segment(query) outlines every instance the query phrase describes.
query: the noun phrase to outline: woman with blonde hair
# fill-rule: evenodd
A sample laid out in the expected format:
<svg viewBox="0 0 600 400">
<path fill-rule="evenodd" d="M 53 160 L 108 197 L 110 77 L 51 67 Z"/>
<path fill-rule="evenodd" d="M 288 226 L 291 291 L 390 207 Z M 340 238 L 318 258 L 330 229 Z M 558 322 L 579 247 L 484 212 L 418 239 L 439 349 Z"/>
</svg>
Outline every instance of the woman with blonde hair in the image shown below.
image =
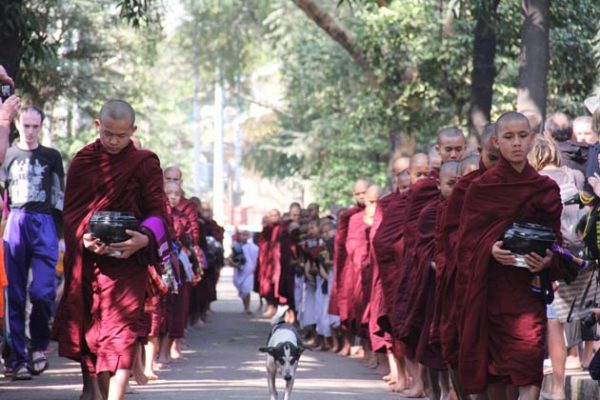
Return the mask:
<svg viewBox="0 0 600 400">
<path fill-rule="evenodd" d="M 553 304 L 548 305 L 547 315 L 548 319 L 547 331 L 548 339 L 548 349 L 552 366 L 552 391 L 548 393 L 542 393 L 541 398 L 556 400 L 565 399 L 564 385 L 565 379 L 565 369 L 581 369 L 581 364 L 578 354 L 578 345 L 581 338 L 569 338 L 570 334 L 565 335 L 565 328 L 570 328 L 567 324 L 569 309 L 574 298 L 582 295 L 593 271 L 589 269 L 581 272 L 575 281 L 568 285 L 563 281 L 559 281 Z M 583 189 L 584 177 L 581 172 L 562 165 L 560 152 L 553 141 L 538 135 L 528 156 L 530 164 L 542 175 L 546 175 L 558 184 L 563 205 L 563 211 L 561 217 L 561 232 L 563 236 L 563 244 L 572 254 L 578 254 L 584 247 L 583 241 L 576 231 L 577 224 L 588 211 L 580 209 L 578 204 L 568 204 L 573 199 L 579 197 L 579 191 Z"/>
</svg>

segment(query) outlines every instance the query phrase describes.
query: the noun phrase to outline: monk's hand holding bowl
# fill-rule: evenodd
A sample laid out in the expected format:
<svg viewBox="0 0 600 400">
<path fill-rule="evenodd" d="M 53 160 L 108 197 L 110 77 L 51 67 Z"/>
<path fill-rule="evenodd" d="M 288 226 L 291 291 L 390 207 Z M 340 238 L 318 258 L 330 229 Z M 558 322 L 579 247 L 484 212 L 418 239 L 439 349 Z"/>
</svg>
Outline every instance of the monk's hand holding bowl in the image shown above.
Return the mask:
<svg viewBox="0 0 600 400">
<path fill-rule="evenodd" d="M 502 248 L 503 242 L 501 241 L 496 241 L 492 247 L 492 255 L 497 262 L 503 265 L 508 266 L 514 266 L 516 262 L 516 259 L 514 255 L 511 251 Z"/>
<path fill-rule="evenodd" d="M 146 235 L 137 231 L 129 230 L 124 230 L 129 236 L 130 234 L 130 239 L 122 242 L 117 243 L 113 243 L 108 246 L 109 252 L 115 252 L 115 255 L 113 257 L 117 258 L 124 259 L 128 258 L 139 250 L 144 248 L 148 246 L 149 242 L 149 237 Z"/>
<path fill-rule="evenodd" d="M 545 269 L 549 267 L 553 256 L 552 250 L 546 249 L 546 255 L 543 257 L 538 254 L 533 252 L 529 254 L 524 256 L 524 258 L 529 268 L 532 273 L 538 273 Z"/>
<path fill-rule="evenodd" d="M 107 248 L 109 247 L 99 239 L 94 237 L 92 233 L 87 233 L 83 235 L 83 243 L 85 248 L 90 251 L 96 254 L 101 255 L 106 255 L 111 251 Z"/>
</svg>

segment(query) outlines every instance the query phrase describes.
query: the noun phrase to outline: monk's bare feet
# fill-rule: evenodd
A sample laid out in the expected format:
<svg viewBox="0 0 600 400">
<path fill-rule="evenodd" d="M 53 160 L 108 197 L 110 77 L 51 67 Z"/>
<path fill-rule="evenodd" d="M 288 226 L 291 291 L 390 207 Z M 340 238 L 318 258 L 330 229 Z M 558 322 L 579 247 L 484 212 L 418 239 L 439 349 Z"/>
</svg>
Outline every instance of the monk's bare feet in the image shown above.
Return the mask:
<svg viewBox="0 0 600 400">
<path fill-rule="evenodd" d="M 426 395 L 423 387 L 414 387 L 414 388 L 410 388 L 406 390 L 400 392 L 401 396 L 408 398 L 424 398 Z"/>
<path fill-rule="evenodd" d="M 365 352 L 363 347 L 361 346 L 352 346 L 350 350 L 350 355 L 354 358 L 364 358 L 365 356 Z"/>
<path fill-rule="evenodd" d="M 275 314 L 277 310 L 276 309 L 273 305 L 268 305 L 266 310 L 265 311 L 262 315 L 262 317 L 267 318 L 272 318 Z"/>
<path fill-rule="evenodd" d="M 285 312 L 284 321 L 287 323 L 292 325 L 296 323 L 296 316 L 294 311 L 290 309 L 289 309 Z"/>
<path fill-rule="evenodd" d="M 183 355 L 182 355 L 180 347 L 180 343 L 181 339 L 174 339 L 174 340 L 171 346 L 169 354 L 169 358 L 174 361 L 182 359 Z"/>
<path fill-rule="evenodd" d="M 144 373 L 148 381 L 154 381 L 158 380 L 158 376 L 152 371 L 145 371 L 145 373 Z"/>
<path fill-rule="evenodd" d="M 391 373 L 382 377 L 382 381 L 383 380 L 386 382 L 397 381 L 397 377 Z"/>
<path fill-rule="evenodd" d="M 145 374 L 144 371 L 137 368 L 132 369 L 132 374 L 135 382 L 139 385 L 146 385 L 148 382 L 148 378 Z"/>
<path fill-rule="evenodd" d="M 341 348 L 337 354 L 341 356 L 345 356 L 346 357 L 350 356 L 350 346 L 345 346 Z"/>
<path fill-rule="evenodd" d="M 392 384 L 390 382 L 390 388 L 392 392 L 397 393 L 401 393 L 407 390 L 408 388 L 407 384 L 405 383 L 400 383 L 396 382 Z"/>
<path fill-rule="evenodd" d="M 164 368 L 168 365 L 171 364 L 172 360 L 169 359 L 168 356 L 165 356 L 161 355 L 158 359 L 158 360 L 155 366 L 154 365 L 154 370 L 159 370 Z"/>
<path fill-rule="evenodd" d="M 175 361 L 183 359 L 183 356 L 181 352 L 177 349 L 172 349 L 170 353 L 170 359 L 174 361 Z"/>
</svg>

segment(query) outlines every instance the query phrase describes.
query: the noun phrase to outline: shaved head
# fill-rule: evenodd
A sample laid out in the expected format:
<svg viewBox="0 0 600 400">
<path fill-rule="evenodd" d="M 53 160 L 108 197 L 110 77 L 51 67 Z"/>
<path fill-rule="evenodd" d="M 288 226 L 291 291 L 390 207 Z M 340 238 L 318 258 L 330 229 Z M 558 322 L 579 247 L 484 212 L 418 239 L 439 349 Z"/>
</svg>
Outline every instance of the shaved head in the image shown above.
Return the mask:
<svg viewBox="0 0 600 400">
<path fill-rule="evenodd" d="M 458 179 L 461 162 L 456 160 L 451 160 L 443 163 L 440 168 L 439 183 L 438 187 L 440 191 L 443 198 L 448 199 L 451 193 L 454 186 Z"/>
<path fill-rule="evenodd" d="M 105 103 L 101 109 L 99 117 L 101 121 L 109 119 L 114 120 L 125 120 L 129 121 L 132 126 L 135 122 L 135 112 L 132 106 L 125 101 L 116 99 L 114 100 L 110 100 Z"/>
<path fill-rule="evenodd" d="M 363 207 L 365 204 L 365 196 L 370 184 L 367 180 L 361 179 L 359 179 L 354 183 L 352 191 L 355 202 Z"/>
<path fill-rule="evenodd" d="M 445 175 L 452 174 L 456 175 L 459 170 L 461 163 L 460 161 L 453 160 L 445 162 L 441 165 L 440 170 L 440 178 Z"/>
<path fill-rule="evenodd" d="M 365 197 L 365 213 L 364 220 L 368 225 L 372 225 L 373 219 L 376 209 L 377 202 L 381 195 L 381 188 L 376 185 L 371 185 L 367 190 Z"/>
<path fill-rule="evenodd" d="M 182 183 L 182 173 L 181 169 L 177 166 L 170 166 L 164 169 L 163 176 L 165 183 L 170 182 L 177 183 L 175 184 L 181 185 Z"/>
<path fill-rule="evenodd" d="M 499 151 L 494 145 L 493 139 L 496 135 L 497 131 L 497 127 L 496 123 L 491 123 L 486 125 L 482 133 L 480 140 L 480 146 L 479 150 L 481 159 L 485 167 L 489 169 L 492 166 L 499 160 Z"/>
<path fill-rule="evenodd" d="M 380 186 L 376 185 L 371 185 L 367 190 L 366 194 L 366 198 L 369 202 L 369 200 L 373 201 L 372 200 L 376 201 L 381 195 L 382 190 Z"/>
<path fill-rule="evenodd" d="M 423 153 L 417 153 L 412 156 L 410 160 L 409 173 L 412 185 L 419 180 L 427 176 L 429 172 L 429 159 L 427 155 Z"/>
<path fill-rule="evenodd" d="M 496 132 L 497 134 L 506 128 L 507 125 L 513 123 L 521 123 L 526 124 L 528 129 L 531 130 L 528 118 L 520 112 L 511 111 L 502 114 L 496 122 Z"/>
<path fill-rule="evenodd" d="M 464 141 L 465 137 L 463 132 L 461 129 L 454 127 L 451 127 L 447 128 L 443 128 L 438 132 L 437 137 L 437 144 L 439 145 L 445 140 L 451 138 L 462 138 Z"/>
<path fill-rule="evenodd" d="M 463 176 L 471 172 L 479 169 L 479 165 L 480 159 L 479 155 L 470 155 L 464 159 L 460 162 L 459 174 L 457 175 L 462 176 Z"/>
<path fill-rule="evenodd" d="M 358 179 L 353 185 L 353 191 L 359 189 L 364 189 L 364 191 L 366 191 L 370 185 L 369 181 L 368 181 L 364 179 Z"/>
<path fill-rule="evenodd" d="M 410 158 L 408 157 L 398 157 L 393 161 L 392 166 L 392 172 L 394 176 L 408 169 L 410 164 Z"/>
<path fill-rule="evenodd" d="M 438 150 L 438 146 L 432 146 L 429 151 L 428 155 L 429 161 L 429 165 L 430 169 L 439 169 L 442 163 L 442 159 Z"/>
<path fill-rule="evenodd" d="M 460 129 L 454 127 L 450 128 L 443 128 L 438 132 L 436 149 L 442 161 L 442 163 L 451 160 L 461 160 L 465 151 L 467 146 L 464 134 Z"/>
<path fill-rule="evenodd" d="M 531 149 L 533 140 L 535 136 L 531 131 L 529 121 L 523 114 L 516 112 L 508 112 L 501 115 L 497 121 L 496 131 L 498 132 L 492 138 L 495 147 L 497 147 L 501 156 L 519 172 L 527 165 L 527 155 Z"/>
<path fill-rule="evenodd" d="M 267 217 L 269 222 L 274 224 L 279 222 L 281 217 L 281 215 L 280 211 L 276 209 L 273 209 L 268 212 L 268 216 Z"/>
<path fill-rule="evenodd" d="M 403 190 L 407 189 L 410 184 L 410 178 L 408 169 L 410 165 L 410 157 L 398 157 L 393 161 L 392 166 L 392 180 L 397 190 Z"/>
</svg>

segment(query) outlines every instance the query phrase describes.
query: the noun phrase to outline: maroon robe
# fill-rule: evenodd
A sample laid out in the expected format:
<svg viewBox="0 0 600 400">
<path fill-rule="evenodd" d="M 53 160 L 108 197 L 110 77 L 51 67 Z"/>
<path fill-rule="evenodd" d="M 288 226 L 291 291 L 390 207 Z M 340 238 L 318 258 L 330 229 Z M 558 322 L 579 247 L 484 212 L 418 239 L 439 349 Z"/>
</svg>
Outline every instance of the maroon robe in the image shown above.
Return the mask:
<svg viewBox="0 0 600 400">
<path fill-rule="evenodd" d="M 396 254 L 402 250 L 406 198 L 407 192 L 394 192 L 388 196 L 390 199 L 387 208 L 383 211 L 382 220 L 374 236 L 373 243 L 373 248 L 377 261 L 382 292 L 383 308 L 383 315 L 379 316 L 378 324 L 387 331 L 391 333 L 391 324 L 389 318 L 391 316 L 397 293 L 400 273 L 400 269 L 396 262 L 397 259 Z"/>
<path fill-rule="evenodd" d="M 189 320 L 191 289 L 191 285 L 186 276 L 181 265 L 179 271 L 181 286 L 177 294 L 171 293 L 168 294 L 166 308 L 167 315 L 168 333 L 170 338 L 176 339 L 184 337 L 184 332 Z M 167 204 L 167 209 L 168 215 L 173 227 L 173 237 L 185 252 L 185 244 L 191 236 L 192 226 L 193 222 L 197 221 L 195 214 L 192 216 L 184 211 L 185 207 L 172 207 Z"/>
<path fill-rule="evenodd" d="M 411 348 L 415 348 L 416 358 L 421 364 L 433 369 L 445 369 L 445 365 L 441 356 L 441 350 L 437 346 L 429 344 L 429 338 L 430 326 L 433 319 L 435 288 L 435 271 L 432 267 L 435 254 L 435 245 L 436 227 L 438 223 L 438 219 L 442 217 L 445 212 L 445 202 L 439 195 L 438 199 L 433 200 L 424 207 L 419 216 L 418 223 L 418 235 L 416 249 L 415 267 L 407 272 L 411 272 L 409 288 L 411 291 L 408 303 L 407 313 L 402 324 L 397 333 L 399 338 Z"/>
<path fill-rule="evenodd" d="M 373 351 L 380 352 L 386 352 L 391 351 L 392 345 L 391 333 L 379 324 L 379 320 L 385 318 L 383 291 L 380 274 L 379 266 L 373 244 L 377 232 L 383 220 L 383 214 L 395 196 L 394 192 L 382 198 L 378 201 L 375 213 L 369 234 L 370 247 L 369 258 L 372 269 L 372 276 L 370 296 L 368 310 L 368 327 L 371 344 Z"/>
<path fill-rule="evenodd" d="M 500 265 L 491 256 L 491 248 L 513 222 L 529 222 L 550 226 L 560 240 L 560 222 L 562 206 L 558 186 L 550 178 L 540 175 L 528 164 L 520 174 L 506 160 L 501 159 L 497 165 L 487 171 L 470 185 L 465 196 L 459 232 L 458 261 L 458 275 L 467 279 L 466 290 L 463 301 L 466 306 L 461 309 L 459 315 L 460 339 L 458 368 L 459 378 L 466 394 L 483 392 L 489 382 L 501 382 L 517 386 L 532 385 L 540 386 L 542 382 L 546 317 L 546 305 L 539 295 L 532 291 L 531 286 L 534 276 L 528 269 Z M 556 258 L 550 270 L 559 268 Z"/>
<path fill-rule="evenodd" d="M 372 274 L 369 262 L 369 226 L 365 222 L 365 210 L 355 214 L 351 217 L 348 226 L 348 236 L 346 239 L 346 249 L 348 255 L 344 269 L 345 276 L 343 281 L 343 285 L 340 289 L 340 319 L 356 333 L 366 337 L 366 329 L 362 329 L 364 312 L 368 304 L 368 298 L 371 287 L 371 280 L 370 275 Z M 344 306 L 347 311 L 347 318 L 343 318 L 344 312 Z"/>
<path fill-rule="evenodd" d="M 345 247 L 346 238 L 348 234 L 348 226 L 351 216 L 365 208 L 358 205 L 354 205 L 340 213 L 338 220 L 338 224 L 334 242 L 334 252 L 333 267 L 335 279 L 333 283 L 332 292 L 330 298 L 329 308 L 328 313 L 334 315 L 339 315 L 338 296 L 338 292 L 342 282 L 343 271 L 347 255 Z"/>
<path fill-rule="evenodd" d="M 458 340 L 457 319 L 454 311 L 455 299 L 458 295 L 464 293 L 465 288 L 456 279 L 456 269 L 457 257 L 456 250 L 460 218 L 466 192 L 471 183 L 487 170 L 481 161 L 478 169 L 460 178 L 453 188 L 452 193 L 448 199 L 445 219 L 441 221 L 442 227 L 438 230 L 440 237 L 435 241 L 440 244 L 436 250 L 438 254 L 436 260 L 436 292 L 434 321 L 431 328 L 432 342 L 440 344 L 444 360 L 455 370 L 458 360 Z"/>
<path fill-rule="evenodd" d="M 216 301 L 217 297 L 216 287 L 219 279 L 220 269 L 223 265 L 218 265 L 212 262 L 207 265 L 202 279 L 196 287 L 194 301 L 198 302 L 198 308 L 202 311 L 206 311 L 209 307 L 211 302 Z M 212 237 L 222 245 L 224 237 L 224 229 L 214 220 L 205 220 L 201 219 L 199 225 L 201 236 Z M 216 263 L 221 262 L 221 260 L 217 258 Z"/>
<path fill-rule="evenodd" d="M 295 285 L 294 275 L 295 273 L 292 260 L 296 252 L 295 248 L 296 244 L 295 236 L 298 232 L 290 232 L 290 222 L 287 221 L 280 224 L 275 235 L 275 243 L 273 249 L 273 253 L 275 269 L 274 273 L 275 279 L 275 294 L 280 305 L 286 305 L 291 309 L 295 309 L 294 289 Z"/>
<path fill-rule="evenodd" d="M 274 270 L 274 266 L 273 259 L 271 255 L 272 241 L 271 239 L 275 226 L 271 224 L 268 224 L 264 226 L 259 239 L 259 252 L 258 267 L 258 292 L 261 297 L 272 303 L 275 303 L 275 287 L 273 278 Z"/>
<path fill-rule="evenodd" d="M 405 243 L 402 258 L 396 262 L 402 263 L 400 279 L 392 315 L 390 317 L 394 332 L 399 339 L 398 333 L 402 328 L 405 319 L 409 311 L 409 302 L 412 291 L 413 280 L 417 266 L 416 259 L 416 247 L 418 236 L 418 219 L 421 212 L 428 203 L 439 199 L 439 193 L 437 180 L 438 172 L 433 170 L 428 177 L 420 180 L 412 186 L 407 195 L 405 217 L 404 233 Z M 416 347 L 406 347 L 406 355 L 412 359 L 415 355 Z"/>
<path fill-rule="evenodd" d="M 368 226 L 364 220 L 365 211 L 363 210 L 351 216 L 348 226 L 348 234 L 346 238 L 345 247 L 347 254 L 345 265 L 342 272 L 342 278 L 338 293 L 339 316 L 342 323 L 356 332 L 362 319 L 362 311 L 364 311 L 364 301 L 362 279 L 362 272 L 368 263 Z"/>
<path fill-rule="evenodd" d="M 64 226 L 66 249 L 64 260 L 65 272 L 65 292 L 58 308 L 52 334 L 59 343 L 59 355 L 84 363 L 92 374 L 108 371 L 114 373 L 118 369 L 132 369 L 138 336 L 144 335 L 143 315 L 147 276 L 147 265 L 160 262 L 155 237 L 150 231 L 142 229 L 150 238 L 149 246 L 126 259 L 118 259 L 106 256 L 99 256 L 85 250 L 83 246 L 83 236 L 88 230 L 88 222 L 95 211 L 129 211 L 142 221 L 155 216 L 165 221 L 165 198 L 162 173 L 158 157 L 147 150 L 137 150 L 131 143 L 118 154 L 108 154 L 99 140 L 78 151 L 68 171 L 64 211 Z"/>
</svg>

